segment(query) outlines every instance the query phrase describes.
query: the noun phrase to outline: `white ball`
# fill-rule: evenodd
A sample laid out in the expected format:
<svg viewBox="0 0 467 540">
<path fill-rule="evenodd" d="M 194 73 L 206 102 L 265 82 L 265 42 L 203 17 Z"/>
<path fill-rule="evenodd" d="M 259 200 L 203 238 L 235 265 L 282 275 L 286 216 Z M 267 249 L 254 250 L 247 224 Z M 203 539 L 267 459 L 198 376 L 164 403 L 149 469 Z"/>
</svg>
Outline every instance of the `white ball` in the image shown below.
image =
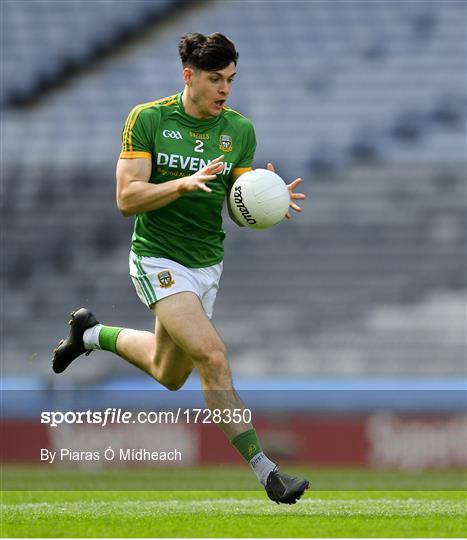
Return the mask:
<svg viewBox="0 0 467 540">
<path fill-rule="evenodd" d="M 273 226 L 283 220 L 289 208 L 290 196 L 286 185 L 280 176 L 273 172 L 265 169 L 254 169 L 243 174 L 234 182 L 230 193 L 229 204 L 233 214 L 239 222 L 253 229 L 265 229 Z"/>
</svg>

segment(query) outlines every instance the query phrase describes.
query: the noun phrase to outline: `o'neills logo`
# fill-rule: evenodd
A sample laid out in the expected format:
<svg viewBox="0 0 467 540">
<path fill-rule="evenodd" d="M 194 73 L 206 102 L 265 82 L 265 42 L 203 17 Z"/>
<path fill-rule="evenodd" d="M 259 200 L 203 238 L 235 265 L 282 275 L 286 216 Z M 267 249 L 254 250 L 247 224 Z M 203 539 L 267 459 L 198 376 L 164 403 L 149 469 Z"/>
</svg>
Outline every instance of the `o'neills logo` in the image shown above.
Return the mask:
<svg viewBox="0 0 467 540">
<path fill-rule="evenodd" d="M 234 192 L 234 201 L 237 208 L 242 215 L 246 222 L 250 224 L 255 224 L 256 220 L 252 217 L 244 203 L 242 197 L 241 186 L 236 186 Z"/>
</svg>

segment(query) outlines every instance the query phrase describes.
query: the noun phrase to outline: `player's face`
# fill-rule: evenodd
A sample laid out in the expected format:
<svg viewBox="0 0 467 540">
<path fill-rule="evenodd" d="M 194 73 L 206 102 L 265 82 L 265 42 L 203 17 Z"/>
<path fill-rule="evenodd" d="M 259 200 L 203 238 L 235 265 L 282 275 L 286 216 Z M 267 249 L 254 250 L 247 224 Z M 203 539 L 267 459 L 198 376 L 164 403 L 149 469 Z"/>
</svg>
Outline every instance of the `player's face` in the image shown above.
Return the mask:
<svg viewBox="0 0 467 540">
<path fill-rule="evenodd" d="M 188 92 L 188 100 L 189 108 L 188 113 L 201 119 L 219 115 L 221 112 L 229 95 L 231 87 L 236 71 L 236 67 L 233 62 L 228 66 L 222 70 L 214 71 L 195 70 L 190 68 L 184 68 L 184 77 Z"/>
</svg>

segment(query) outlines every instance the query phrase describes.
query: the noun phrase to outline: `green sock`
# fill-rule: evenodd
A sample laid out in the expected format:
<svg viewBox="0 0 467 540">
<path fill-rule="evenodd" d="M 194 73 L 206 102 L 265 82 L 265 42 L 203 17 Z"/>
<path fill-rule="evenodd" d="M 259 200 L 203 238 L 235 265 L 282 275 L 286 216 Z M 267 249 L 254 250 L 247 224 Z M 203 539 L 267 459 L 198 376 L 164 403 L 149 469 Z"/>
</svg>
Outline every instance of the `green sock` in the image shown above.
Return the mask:
<svg viewBox="0 0 467 540">
<path fill-rule="evenodd" d="M 248 463 L 249 463 L 252 458 L 259 453 L 262 452 L 262 449 L 256 433 L 255 429 L 250 429 L 232 438 L 231 442 Z"/>
<path fill-rule="evenodd" d="M 117 339 L 119 334 L 124 328 L 105 326 L 103 325 L 100 330 L 99 335 L 99 345 L 100 349 L 109 351 L 116 354 L 117 353 L 116 348 Z"/>
</svg>

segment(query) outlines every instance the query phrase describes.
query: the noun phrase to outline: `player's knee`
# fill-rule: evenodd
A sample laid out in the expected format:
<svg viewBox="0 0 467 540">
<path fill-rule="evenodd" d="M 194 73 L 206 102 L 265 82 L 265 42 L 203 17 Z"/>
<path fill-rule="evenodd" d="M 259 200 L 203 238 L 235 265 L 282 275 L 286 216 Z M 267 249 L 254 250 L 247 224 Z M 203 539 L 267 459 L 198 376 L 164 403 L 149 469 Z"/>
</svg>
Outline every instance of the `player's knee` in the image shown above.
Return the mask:
<svg viewBox="0 0 467 540">
<path fill-rule="evenodd" d="M 227 355 L 225 347 L 214 347 L 216 348 L 206 349 L 201 356 L 199 363 L 199 367 L 200 375 L 210 379 L 219 377 L 228 372 L 228 366 Z"/>
<path fill-rule="evenodd" d="M 183 386 L 186 381 L 188 374 L 186 374 L 180 377 L 174 377 L 170 375 L 161 376 L 155 377 L 157 381 L 170 391 L 176 391 L 183 387 Z"/>
<path fill-rule="evenodd" d="M 179 390 L 184 384 L 191 373 L 192 369 L 188 369 L 184 371 L 175 371 L 161 365 L 154 364 L 152 368 L 151 373 L 152 377 L 169 390 L 174 391 Z"/>
<path fill-rule="evenodd" d="M 201 362 L 206 365 L 212 366 L 212 368 L 221 368 L 225 365 L 227 365 L 227 353 L 225 347 L 221 346 L 217 346 L 212 348 L 206 348 L 206 350 L 202 351 L 201 358 Z"/>
<path fill-rule="evenodd" d="M 165 387 L 166 388 L 171 391 L 176 391 L 183 387 L 185 381 L 184 380 L 182 381 L 172 381 L 162 382 L 162 383 Z"/>
</svg>

